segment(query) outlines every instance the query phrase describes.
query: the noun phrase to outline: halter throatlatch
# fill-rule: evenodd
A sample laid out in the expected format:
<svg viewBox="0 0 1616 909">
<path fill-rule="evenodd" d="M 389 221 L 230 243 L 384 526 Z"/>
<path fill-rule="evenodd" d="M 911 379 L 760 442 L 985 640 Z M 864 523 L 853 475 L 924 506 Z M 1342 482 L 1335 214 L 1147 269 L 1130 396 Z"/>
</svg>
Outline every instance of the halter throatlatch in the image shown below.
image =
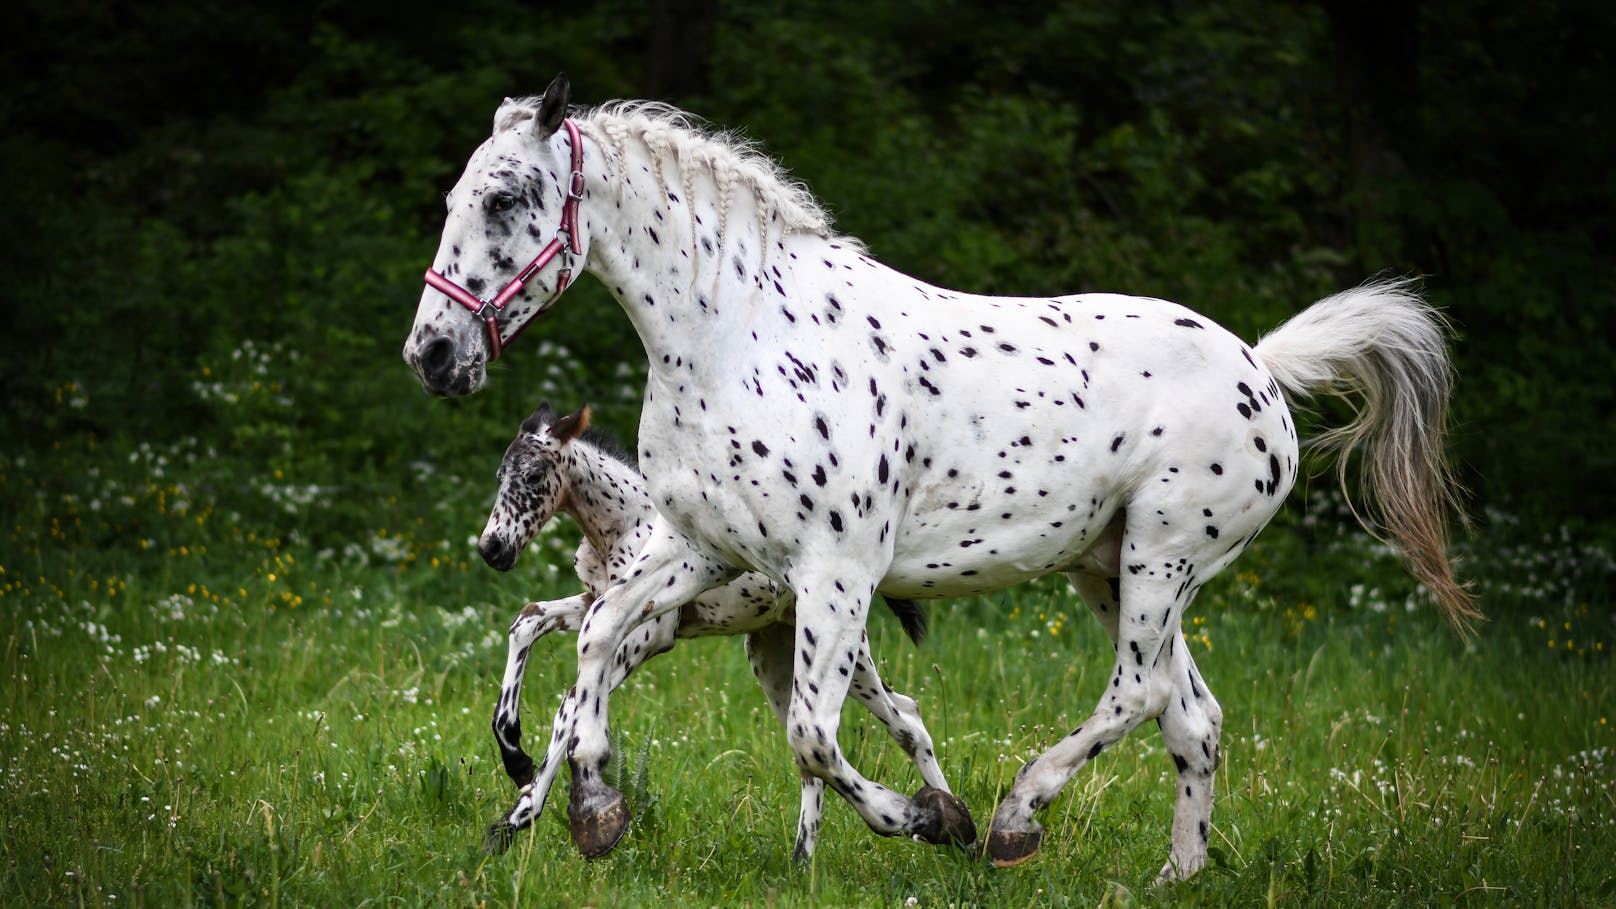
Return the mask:
<svg viewBox="0 0 1616 909">
<path fill-rule="evenodd" d="M 464 306 L 484 322 L 488 333 L 491 362 L 499 358 L 506 343 L 516 337 L 532 320 L 552 306 L 569 284 L 571 277 L 571 267 L 559 269 L 554 297 L 515 324 L 508 337 L 502 339 L 499 318 L 504 306 L 520 292 L 529 281 L 565 248 L 575 255 L 582 253 L 577 228 L 578 203 L 582 200 L 585 186 L 580 132 L 570 118 L 563 121 L 571 143 L 571 173 L 557 233 L 538 255 L 492 298 L 485 301 L 430 267 L 424 274 L 425 283 Z"/>
</svg>

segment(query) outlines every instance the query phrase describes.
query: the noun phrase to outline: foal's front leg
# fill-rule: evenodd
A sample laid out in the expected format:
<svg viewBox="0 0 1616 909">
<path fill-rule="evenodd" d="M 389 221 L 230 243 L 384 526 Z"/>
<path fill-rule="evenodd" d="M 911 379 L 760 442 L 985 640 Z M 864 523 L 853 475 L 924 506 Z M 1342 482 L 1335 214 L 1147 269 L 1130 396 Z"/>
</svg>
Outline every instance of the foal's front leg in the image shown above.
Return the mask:
<svg viewBox="0 0 1616 909">
<path fill-rule="evenodd" d="M 521 788 L 533 782 L 533 760 L 521 747 L 520 697 L 527 660 L 533 644 L 544 635 L 557 630 L 576 631 L 593 596 L 587 593 L 555 601 L 527 603 L 509 628 L 507 662 L 492 723 L 492 727 L 506 773 Z"/>
</svg>

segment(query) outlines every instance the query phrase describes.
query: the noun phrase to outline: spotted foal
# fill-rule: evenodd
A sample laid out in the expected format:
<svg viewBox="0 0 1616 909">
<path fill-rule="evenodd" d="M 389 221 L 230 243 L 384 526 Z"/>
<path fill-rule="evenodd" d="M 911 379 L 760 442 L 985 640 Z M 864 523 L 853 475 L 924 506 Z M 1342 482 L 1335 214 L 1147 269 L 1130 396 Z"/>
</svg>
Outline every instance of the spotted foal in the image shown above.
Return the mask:
<svg viewBox="0 0 1616 909">
<path fill-rule="evenodd" d="M 527 603 L 510 627 L 507 663 L 492 726 L 507 774 L 523 789 L 522 797 L 542 803 L 560 760 L 553 752 L 537 768 L 520 743 L 519 699 L 525 668 L 533 643 L 551 631 L 577 631 L 589 605 L 621 577 L 648 537 L 655 513 L 644 479 L 611 443 L 587 429 L 588 408 L 556 419 L 543 407 L 528 418 L 507 450 L 498 472 L 499 492 L 478 548 L 488 565 L 504 572 L 512 568 L 520 552 L 558 510 L 572 517 L 585 535 L 575 556 L 575 570 L 586 591 L 561 600 Z M 693 600 L 688 606 L 640 625 L 618 649 L 613 687 L 648 658 L 671 649 L 676 638 L 745 634 L 749 662 L 775 715 L 785 723 L 791 694 L 794 623 L 793 597 L 763 575 L 746 574 Z M 926 785 L 920 797 L 937 798 L 926 791 L 950 792 L 915 701 L 882 683 L 865 639 L 852 672 L 851 694 L 875 716 L 914 761 Z M 799 858 L 810 857 L 815 847 L 823 803 L 824 781 L 803 771 L 796 849 Z M 918 644 L 925 634 L 925 616 L 912 600 L 886 601 L 911 638 Z M 502 849 L 514 829 L 498 822 L 490 831 L 489 846 Z"/>
</svg>

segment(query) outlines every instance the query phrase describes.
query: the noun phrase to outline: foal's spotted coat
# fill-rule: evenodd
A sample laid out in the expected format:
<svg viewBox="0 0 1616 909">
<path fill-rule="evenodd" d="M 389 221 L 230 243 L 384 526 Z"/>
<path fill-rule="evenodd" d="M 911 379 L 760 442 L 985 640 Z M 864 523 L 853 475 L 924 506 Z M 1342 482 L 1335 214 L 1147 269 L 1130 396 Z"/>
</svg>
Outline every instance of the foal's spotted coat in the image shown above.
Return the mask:
<svg viewBox="0 0 1616 909">
<path fill-rule="evenodd" d="M 578 682 L 555 716 L 573 770 L 573 838 L 587 855 L 609 850 L 626 827 L 621 796 L 602 782 L 612 658 L 625 634 L 745 569 L 763 573 L 795 592 L 797 619 L 787 733 L 801 769 L 833 786 L 877 833 L 941 840 L 964 838 L 942 803 L 912 800 L 861 776 L 836 745 L 839 717 L 872 595 L 953 596 L 995 589 L 1050 572 L 1065 572 L 1111 636 L 1116 651 L 1107 689 L 1087 720 L 1024 767 L 996 810 L 985 846 L 995 863 L 1012 865 L 1035 854 L 1042 831 L 1034 819 L 1079 768 L 1145 720 L 1157 718 L 1179 778 L 1165 878 L 1189 875 L 1205 863 L 1222 714 L 1184 646 L 1179 623 L 1198 590 L 1243 550 L 1283 502 L 1298 473 L 1299 444 L 1286 399 L 1351 388 L 1361 393 L 1358 417 L 1333 437 L 1344 449 L 1361 448 L 1380 522 L 1452 617 L 1474 614 L 1445 559 L 1445 512 L 1453 497 L 1441 447 L 1450 376 L 1441 319 L 1403 284 L 1368 285 L 1318 302 L 1252 348 L 1204 317 L 1167 301 L 1107 294 L 1044 298 L 977 297 L 931 286 L 882 266 L 854 240 L 835 235 L 811 197 L 764 158 L 662 107 L 627 104 L 578 113 L 585 148 L 578 262 L 611 289 L 637 331 L 651 362 L 640 432 L 640 462 L 660 518 L 624 580 L 591 605 L 580 630 Z M 506 282 L 547 236 L 567 185 L 566 84 L 558 79 L 540 100 L 507 103 L 448 198 L 449 215 L 434 267 L 478 293 Z M 429 392 L 473 392 L 486 379 L 483 324 L 432 289 L 423 294 L 405 354 Z M 558 283 L 541 271 L 513 301 L 508 320 L 553 304 Z M 512 811 L 513 825 L 531 823 L 536 803 Z"/>
<path fill-rule="evenodd" d="M 538 769 L 520 745 L 519 701 L 526 664 L 535 641 L 552 631 L 577 631 L 588 607 L 618 580 L 648 538 L 655 515 L 643 478 L 610 444 L 587 432 L 588 409 L 557 418 L 542 408 L 527 419 L 505 453 L 498 472 L 499 492 L 478 545 L 487 564 L 503 572 L 513 567 L 519 554 L 558 511 L 572 517 L 584 534 L 575 558 L 575 570 L 586 592 L 560 600 L 527 604 L 510 627 L 507 665 L 492 725 L 507 773 L 522 789 L 521 800 L 535 803 L 544 801 L 563 755 L 555 740 Z M 614 687 L 648 659 L 673 647 L 675 638 L 744 634 L 750 664 L 774 714 L 785 723 L 791 690 L 792 596 L 764 575 L 749 574 L 697 597 L 677 612 L 669 612 L 638 627 L 618 648 L 613 679 Z M 950 791 L 936 760 L 931 737 L 912 699 L 889 688 L 879 676 L 865 641 L 861 641 L 850 693 L 881 723 L 914 761 L 926 786 L 945 794 Z M 797 855 L 813 855 L 823 803 L 823 781 L 804 773 L 797 839 Z M 926 630 L 924 616 L 912 601 L 887 601 L 917 644 Z M 513 828 L 502 822 L 491 831 L 489 846 L 502 849 Z"/>
</svg>

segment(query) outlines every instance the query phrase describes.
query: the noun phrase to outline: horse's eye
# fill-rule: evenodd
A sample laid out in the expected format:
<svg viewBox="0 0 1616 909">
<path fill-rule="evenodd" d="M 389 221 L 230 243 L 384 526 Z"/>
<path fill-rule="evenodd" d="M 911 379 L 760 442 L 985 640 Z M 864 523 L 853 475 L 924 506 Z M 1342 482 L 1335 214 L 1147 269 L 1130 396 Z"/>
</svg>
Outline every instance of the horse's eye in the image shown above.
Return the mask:
<svg viewBox="0 0 1616 909">
<path fill-rule="evenodd" d="M 489 196 L 486 204 L 489 213 L 500 214 L 510 210 L 516 205 L 516 198 L 512 195 L 505 193 L 497 193 Z"/>
</svg>

